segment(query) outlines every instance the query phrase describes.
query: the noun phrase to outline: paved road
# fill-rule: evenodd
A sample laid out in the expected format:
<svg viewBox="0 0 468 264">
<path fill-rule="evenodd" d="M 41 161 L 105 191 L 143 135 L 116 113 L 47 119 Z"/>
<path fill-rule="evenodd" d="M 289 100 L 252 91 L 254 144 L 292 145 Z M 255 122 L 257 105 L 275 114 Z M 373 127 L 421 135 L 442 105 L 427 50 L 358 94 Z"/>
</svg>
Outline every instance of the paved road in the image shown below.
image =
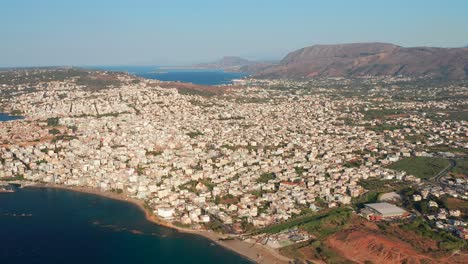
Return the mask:
<svg viewBox="0 0 468 264">
<path fill-rule="evenodd" d="M 218 217 L 213 214 L 209 213 L 211 220 L 218 223 L 223 229 L 226 234 L 236 234 L 236 232 L 232 226 L 231 225 L 227 225 L 222 222 Z"/>
<path fill-rule="evenodd" d="M 442 180 L 443 176 L 444 176 L 455 167 L 456 167 L 456 160 L 454 159 L 449 159 L 450 165 L 448 166 L 440 172 L 430 179 L 441 184 L 443 184 Z"/>
</svg>

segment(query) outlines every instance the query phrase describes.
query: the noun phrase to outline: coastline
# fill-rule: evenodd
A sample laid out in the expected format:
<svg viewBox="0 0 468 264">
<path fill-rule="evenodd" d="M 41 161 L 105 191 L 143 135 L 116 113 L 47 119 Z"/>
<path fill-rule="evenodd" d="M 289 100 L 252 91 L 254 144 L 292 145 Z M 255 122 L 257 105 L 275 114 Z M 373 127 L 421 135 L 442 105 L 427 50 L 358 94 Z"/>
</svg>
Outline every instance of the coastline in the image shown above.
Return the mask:
<svg viewBox="0 0 468 264">
<path fill-rule="evenodd" d="M 144 212 L 146 220 L 155 224 L 176 230 L 180 232 L 201 236 L 206 238 L 223 247 L 224 248 L 234 252 L 256 263 L 268 263 L 283 264 L 290 263 L 291 259 L 281 255 L 275 250 L 257 243 L 251 243 L 246 241 L 240 240 L 236 238 L 232 240 L 219 240 L 226 236 L 224 236 L 213 231 L 207 230 L 196 230 L 179 227 L 172 224 L 159 218 L 155 215 L 149 209 L 144 206 L 144 202 L 135 198 L 127 197 L 124 193 L 120 194 L 108 191 L 104 191 L 96 188 L 72 186 L 68 186 L 53 184 L 34 184 L 25 186 L 25 188 L 51 188 L 67 190 L 77 192 L 92 194 L 115 200 L 131 203 L 138 207 L 142 211 Z"/>
</svg>

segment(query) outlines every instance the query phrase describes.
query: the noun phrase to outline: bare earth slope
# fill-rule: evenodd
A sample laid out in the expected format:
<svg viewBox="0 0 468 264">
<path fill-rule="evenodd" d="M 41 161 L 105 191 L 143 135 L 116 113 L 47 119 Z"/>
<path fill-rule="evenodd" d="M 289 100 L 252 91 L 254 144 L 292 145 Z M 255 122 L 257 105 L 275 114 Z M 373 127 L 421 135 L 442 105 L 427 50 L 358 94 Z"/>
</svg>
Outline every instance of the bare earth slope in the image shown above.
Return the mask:
<svg viewBox="0 0 468 264">
<path fill-rule="evenodd" d="M 423 258 L 427 261 L 432 260 L 413 250 L 410 246 L 405 244 L 400 241 L 393 241 L 380 235 L 367 233 L 359 231 L 348 231 L 332 236 L 328 240 L 328 242 L 331 247 L 339 252 L 347 259 L 358 262 L 371 261 L 374 263 L 419 263 Z"/>
<path fill-rule="evenodd" d="M 398 239 L 367 231 L 357 230 L 348 230 L 332 235 L 327 239 L 327 243 L 332 249 L 337 251 L 346 259 L 359 263 L 363 263 L 367 261 L 374 263 L 390 264 L 391 263 L 412 263 L 416 264 L 427 263 L 435 264 L 448 263 L 466 263 L 468 257 L 463 254 L 434 258 L 426 254 L 418 252 L 410 245 Z"/>
<path fill-rule="evenodd" d="M 348 77 L 365 76 L 379 76 L 383 75 L 392 76 L 396 75 L 441 77 L 452 79 L 463 79 L 468 78 L 468 48 L 443 48 L 421 47 L 408 48 L 386 43 L 355 43 L 353 44 L 327 45 L 316 45 L 298 50 L 290 53 L 282 60 L 280 64 L 257 72 L 257 77 L 275 77 L 298 78 L 319 76 L 324 77 L 331 77 L 344 76 Z"/>
</svg>

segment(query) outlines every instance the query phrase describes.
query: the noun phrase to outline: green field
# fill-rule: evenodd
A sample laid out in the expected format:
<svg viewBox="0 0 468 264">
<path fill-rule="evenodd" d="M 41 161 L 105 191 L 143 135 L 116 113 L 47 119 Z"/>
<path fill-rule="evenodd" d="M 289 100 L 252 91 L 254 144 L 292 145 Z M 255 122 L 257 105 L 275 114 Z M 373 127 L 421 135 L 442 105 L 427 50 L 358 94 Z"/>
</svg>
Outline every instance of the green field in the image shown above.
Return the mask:
<svg viewBox="0 0 468 264">
<path fill-rule="evenodd" d="M 413 157 L 409 158 L 406 158 L 392 164 L 388 168 L 399 171 L 404 171 L 411 175 L 415 176 L 422 179 L 428 179 L 434 176 L 445 168 L 450 164 L 448 160 L 441 158 L 419 157 Z"/>
<path fill-rule="evenodd" d="M 442 200 L 444 206 L 450 210 L 461 210 L 464 215 L 468 215 L 468 201 L 451 197 L 444 197 Z"/>
<path fill-rule="evenodd" d="M 456 165 L 454 169 L 453 167 L 452 173 L 459 176 L 467 176 L 468 174 L 468 160 L 466 159 L 459 159 L 457 160 L 456 161 Z"/>
<path fill-rule="evenodd" d="M 359 185 L 366 189 L 367 190 L 376 192 L 381 193 L 396 191 L 398 191 L 407 187 L 408 187 L 408 183 L 407 182 L 392 180 L 385 180 L 378 178 L 370 178 L 365 180 L 363 179 L 359 180 Z"/>
</svg>

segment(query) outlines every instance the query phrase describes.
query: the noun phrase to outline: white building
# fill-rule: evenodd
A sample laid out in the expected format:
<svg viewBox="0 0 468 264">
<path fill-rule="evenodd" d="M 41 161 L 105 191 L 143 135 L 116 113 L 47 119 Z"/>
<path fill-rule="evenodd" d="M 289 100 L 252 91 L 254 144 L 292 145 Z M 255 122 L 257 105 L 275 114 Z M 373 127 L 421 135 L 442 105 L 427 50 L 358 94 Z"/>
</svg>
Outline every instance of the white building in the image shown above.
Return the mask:
<svg viewBox="0 0 468 264">
<path fill-rule="evenodd" d="M 164 208 L 158 208 L 157 211 L 157 215 L 160 217 L 167 219 L 172 218 L 175 211 L 175 209 L 173 208 L 168 208 L 162 207 Z"/>
</svg>

